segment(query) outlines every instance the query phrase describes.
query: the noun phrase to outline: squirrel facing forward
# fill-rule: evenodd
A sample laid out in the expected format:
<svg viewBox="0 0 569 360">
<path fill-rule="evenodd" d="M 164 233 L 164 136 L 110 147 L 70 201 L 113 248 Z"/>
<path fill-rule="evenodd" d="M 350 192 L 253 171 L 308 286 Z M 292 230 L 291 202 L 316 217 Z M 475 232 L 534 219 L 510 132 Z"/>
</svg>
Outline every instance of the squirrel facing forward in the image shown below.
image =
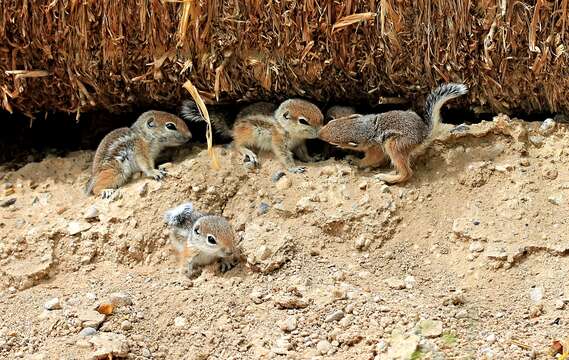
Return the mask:
<svg viewBox="0 0 569 360">
<path fill-rule="evenodd" d="M 193 277 L 199 273 L 201 267 L 212 263 L 217 260 L 221 260 L 221 271 L 225 272 L 231 269 L 236 263 L 235 233 L 231 225 L 224 217 L 206 214 L 195 209 L 191 202 L 186 202 L 165 212 L 164 219 L 171 231 L 176 249 L 184 258 L 190 258 L 188 265 L 188 275 Z M 177 241 L 176 237 L 180 237 L 186 239 L 182 244 Z"/>
<path fill-rule="evenodd" d="M 305 171 L 304 167 L 296 167 L 293 157 L 293 152 L 302 161 L 309 162 L 314 160 L 308 153 L 305 140 L 317 138 L 318 131 L 323 124 L 324 116 L 317 106 L 307 101 L 299 99 L 289 99 L 277 106 L 271 103 L 259 102 L 246 107 L 239 112 L 232 129 L 229 129 L 225 117 L 210 113 L 210 119 L 216 132 L 234 140 L 236 148 L 244 157 L 244 161 L 257 166 L 258 162 L 257 155 L 251 150 L 252 148 L 263 151 L 272 151 L 278 159 L 290 172 L 299 173 Z M 189 121 L 204 121 L 195 103 L 190 100 L 185 100 L 180 113 L 182 118 Z"/>
<path fill-rule="evenodd" d="M 107 198 L 118 188 L 127 182 L 134 173 L 142 171 L 146 176 L 159 180 L 166 175 L 165 171 L 155 169 L 155 159 L 164 148 L 182 145 L 191 139 L 192 135 L 184 121 L 176 116 L 165 112 L 152 110 L 141 114 L 134 124 L 129 128 L 125 127 L 113 130 L 103 138 L 96 151 L 91 170 L 91 175 L 86 188 L 86 194 L 100 195 L 104 198 Z"/>
<path fill-rule="evenodd" d="M 385 154 L 389 157 L 396 170 L 396 174 L 378 174 L 378 178 L 388 183 L 397 183 L 407 181 L 412 175 L 410 164 L 410 155 L 413 149 L 429 137 L 440 121 L 440 111 L 445 102 L 467 93 L 469 89 L 463 84 L 448 83 L 440 86 L 431 92 L 426 101 L 424 119 L 414 112 L 395 110 L 379 114 L 361 115 L 356 114 L 331 121 L 319 131 L 319 138 L 325 141 L 342 148 L 365 152 L 365 156 L 359 163 L 359 167 L 373 167 L 382 165 L 386 161 Z"/>
</svg>

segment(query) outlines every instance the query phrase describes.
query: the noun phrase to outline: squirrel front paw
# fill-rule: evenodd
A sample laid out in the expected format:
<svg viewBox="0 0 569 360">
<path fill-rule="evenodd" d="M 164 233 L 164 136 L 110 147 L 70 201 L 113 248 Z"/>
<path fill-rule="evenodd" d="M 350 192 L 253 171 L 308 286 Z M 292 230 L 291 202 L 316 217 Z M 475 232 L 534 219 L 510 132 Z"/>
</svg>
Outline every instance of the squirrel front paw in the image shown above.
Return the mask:
<svg viewBox="0 0 569 360">
<path fill-rule="evenodd" d="M 167 172 L 165 170 L 161 169 L 155 169 L 151 172 L 150 177 L 151 177 L 155 180 L 159 181 L 163 179 L 167 174 Z"/>
<path fill-rule="evenodd" d="M 220 261 L 220 270 L 223 274 L 224 273 L 230 270 L 236 266 L 238 262 L 236 258 L 231 257 L 229 258 L 222 258 Z"/>
<path fill-rule="evenodd" d="M 113 194 L 116 190 L 114 189 L 105 189 L 101 191 L 101 198 L 104 199 L 109 199 Z"/>
<path fill-rule="evenodd" d="M 296 166 L 294 167 L 288 168 L 288 171 L 291 173 L 298 174 L 305 173 L 306 171 L 306 167 L 302 166 Z"/>
</svg>

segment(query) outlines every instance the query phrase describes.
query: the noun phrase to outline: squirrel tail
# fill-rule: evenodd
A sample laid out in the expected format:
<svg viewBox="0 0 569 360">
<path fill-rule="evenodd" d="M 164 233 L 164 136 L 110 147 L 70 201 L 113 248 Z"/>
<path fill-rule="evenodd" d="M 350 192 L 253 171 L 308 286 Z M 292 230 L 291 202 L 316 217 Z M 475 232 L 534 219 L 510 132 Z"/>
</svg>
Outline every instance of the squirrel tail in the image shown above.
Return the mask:
<svg viewBox="0 0 569 360">
<path fill-rule="evenodd" d="M 227 123 L 228 118 L 224 112 L 218 111 L 209 111 L 209 115 L 212 126 L 214 131 L 225 138 L 233 138 L 233 132 L 229 127 Z M 180 110 L 180 114 L 181 118 L 187 121 L 194 122 L 200 122 L 205 121 L 196 103 L 192 100 L 183 100 Z"/>
<path fill-rule="evenodd" d="M 439 86 L 428 95 L 425 106 L 425 120 L 428 122 L 430 130 L 436 129 L 440 122 L 441 118 L 440 111 L 443 105 L 448 101 L 468 93 L 468 89 L 465 84 L 453 83 L 448 83 Z"/>
</svg>

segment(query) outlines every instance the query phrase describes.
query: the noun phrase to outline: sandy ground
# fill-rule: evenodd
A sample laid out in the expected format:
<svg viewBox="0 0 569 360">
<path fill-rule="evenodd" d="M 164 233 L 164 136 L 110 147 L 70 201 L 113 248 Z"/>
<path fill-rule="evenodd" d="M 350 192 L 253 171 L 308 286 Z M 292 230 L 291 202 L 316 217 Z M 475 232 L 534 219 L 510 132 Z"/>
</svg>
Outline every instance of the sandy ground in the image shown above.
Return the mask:
<svg viewBox="0 0 569 360">
<path fill-rule="evenodd" d="M 566 280 L 569 248 L 569 133 L 566 126 L 540 132 L 538 123 L 525 123 L 498 116 L 494 121 L 473 125 L 467 130 L 450 133 L 448 127 L 415 162 L 415 177 L 406 185 L 388 186 L 373 177 L 379 171 L 360 171 L 341 158 L 309 164 L 306 174 L 288 174 L 275 183 L 271 178 L 280 168 L 277 162 L 264 156 L 260 170 L 246 170 L 229 151 L 218 147 L 222 170 L 212 171 L 206 151 L 200 148 L 180 152 L 174 162 L 165 165 L 170 175 L 162 182 L 137 178 L 108 201 L 82 194 L 93 152 L 74 152 L 63 158 L 52 156 L 12 172 L 1 170 L 0 206 L 0 357 L 39 359 L 127 358 L 134 359 L 312 359 L 548 359 L 552 342 L 568 338 L 569 284 Z M 237 231 L 246 260 L 228 273 L 221 273 L 216 265 L 209 266 L 194 280 L 183 274 L 183 264 L 173 251 L 163 217 L 165 210 L 190 199 L 197 208 L 228 217 Z M 105 316 L 95 310 L 102 304 L 113 304 L 112 313 Z"/>
</svg>

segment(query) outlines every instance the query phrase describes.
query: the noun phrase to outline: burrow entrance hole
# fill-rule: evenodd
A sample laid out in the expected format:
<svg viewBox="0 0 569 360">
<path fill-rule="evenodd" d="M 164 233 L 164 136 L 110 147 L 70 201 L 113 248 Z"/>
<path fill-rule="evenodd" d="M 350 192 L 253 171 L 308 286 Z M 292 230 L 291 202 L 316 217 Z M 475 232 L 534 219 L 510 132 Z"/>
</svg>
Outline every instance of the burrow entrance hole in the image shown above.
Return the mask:
<svg viewBox="0 0 569 360">
<path fill-rule="evenodd" d="M 139 108 L 135 111 L 117 114 L 106 111 L 89 112 L 81 114 L 78 121 L 75 113 L 44 112 L 35 114 L 34 120 L 22 114 L 10 114 L 6 112 L 0 112 L 2 127 L 0 134 L 0 164 L 11 171 L 31 162 L 41 161 L 46 155 L 64 156 L 70 152 L 80 150 L 95 150 L 104 136 L 115 128 L 130 126 L 143 111 L 152 109 L 178 113 L 178 108 L 170 106 L 152 106 L 154 107 Z M 489 113 L 477 114 L 468 109 L 460 108 L 445 107 L 442 111 L 443 122 L 457 125 L 461 123 L 471 124 L 486 120 L 491 120 L 494 115 Z M 356 103 L 357 110 L 362 113 L 378 113 L 396 109 L 408 109 L 403 105 L 383 105 L 372 107 Z M 205 144 L 205 124 L 193 124 L 188 124 L 193 135 L 192 144 Z M 515 116 L 528 121 L 541 121 L 553 115 L 545 113 L 519 114 Z M 230 114 L 236 114 L 245 104 L 236 105 L 218 105 L 210 108 L 221 107 Z M 309 142 L 309 151 L 318 153 L 322 144 L 317 140 Z M 220 144 L 226 143 L 221 139 L 214 136 L 214 144 Z"/>
</svg>

